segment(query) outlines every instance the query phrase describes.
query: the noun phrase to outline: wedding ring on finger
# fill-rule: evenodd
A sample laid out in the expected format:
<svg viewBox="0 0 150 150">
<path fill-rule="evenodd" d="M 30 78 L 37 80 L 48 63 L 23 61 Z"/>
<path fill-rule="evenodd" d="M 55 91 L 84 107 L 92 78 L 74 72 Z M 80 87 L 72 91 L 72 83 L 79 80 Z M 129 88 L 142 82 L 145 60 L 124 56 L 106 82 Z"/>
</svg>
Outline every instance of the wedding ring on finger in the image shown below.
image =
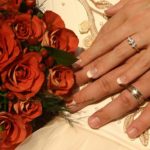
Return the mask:
<svg viewBox="0 0 150 150">
<path fill-rule="evenodd" d="M 144 101 L 145 99 L 141 92 L 135 87 L 133 85 L 129 85 L 127 88 L 127 89 L 131 94 L 137 101 L 140 106 Z"/>
<path fill-rule="evenodd" d="M 135 52 L 137 52 L 141 51 L 138 49 L 136 41 L 131 37 L 129 36 L 127 40 L 129 45 L 135 50 L 137 51 Z"/>
</svg>

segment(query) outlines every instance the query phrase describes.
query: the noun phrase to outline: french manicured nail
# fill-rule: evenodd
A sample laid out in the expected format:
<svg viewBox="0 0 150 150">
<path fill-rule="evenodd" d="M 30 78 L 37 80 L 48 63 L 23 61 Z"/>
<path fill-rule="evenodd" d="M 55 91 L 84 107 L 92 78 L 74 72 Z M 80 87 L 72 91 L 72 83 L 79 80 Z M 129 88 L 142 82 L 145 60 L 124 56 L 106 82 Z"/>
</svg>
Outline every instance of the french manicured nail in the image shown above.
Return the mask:
<svg viewBox="0 0 150 150">
<path fill-rule="evenodd" d="M 91 128 L 99 128 L 100 127 L 100 123 L 101 123 L 99 118 L 98 117 L 94 117 L 89 119 L 89 124 Z"/>
<path fill-rule="evenodd" d="M 130 138 L 136 138 L 138 135 L 138 130 L 135 128 L 129 128 L 131 129 L 127 130 L 127 133 Z"/>
<path fill-rule="evenodd" d="M 81 67 L 82 60 L 79 58 L 72 66 L 73 68 L 77 69 Z"/>
<path fill-rule="evenodd" d="M 117 78 L 117 83 L 121 85 L 126 84 L 126 77 L 122 76 L 124 77 L 121 77 Z"/>
<path fill-rule="evenodd" d="M 95 68 L 92 69 L 87 72 L 87 77 L 90 78 L 96 78 L 97 76 L 98 70 Z"/>
</svg>

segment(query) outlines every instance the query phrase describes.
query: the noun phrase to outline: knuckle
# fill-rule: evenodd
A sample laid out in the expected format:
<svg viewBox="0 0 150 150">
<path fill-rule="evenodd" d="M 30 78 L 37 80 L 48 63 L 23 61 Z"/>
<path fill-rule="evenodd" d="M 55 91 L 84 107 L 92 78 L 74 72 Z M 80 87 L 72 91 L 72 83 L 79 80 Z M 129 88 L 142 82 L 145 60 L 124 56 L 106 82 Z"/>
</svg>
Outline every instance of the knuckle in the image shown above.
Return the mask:
<svg viewBox="0 0 150 150">
<path fill-rule="evenodd" d="M 140 123 L 140 127 L 138 127 L 139 129 L 144 130 L 148 128 L 150 126 L 149 121 L 146 120 L 141 118 L 140 116 L 138 119 L 138 120 Z"/>
<path fill-rule="evenodd" d="M 126 21 L 125 25 L 128 30 L 131 31 L 131 28 L 132 30 L 135 25 L 135 21 L 132 20 L 132 19 L 128 19 L 130 20 Z"/>
<path fill-rule="evenodd" d="M 150 61 L 146 59 L 143 59 L 141 62 L 143 63 L 140 63 L 140 67 L 139 65 L 137 69 L 139 70 L 139 68 L 144 69 L 146 69 L 150 67 Z"/>
<path fill-rule="evenodd" d="M 126 20 L 122 27 L 122 31 L 128 31 L 130 33 L 134 32 L 131 30 L 133 30 L 133 26 L 131 21 L 127 20 L 127 22 Z"/>
<path fill-rule="evenodd" d="M 118 46 L 114 49 L 114 53 L 112 54 L 117 58 L 115 59 L 119 59 L 120 61 L 121 58 L 125 58 L 126 53 L 127 55 L 126 51 L 122 50 L 123 49 L 125 48 L 121 45 L 120 45 Z"/>
<path fill-rule="evenodd" d="M 87 94 L 90 89 L 91 91 L 91 86 L 89 86 L 93 84 L 89 84 L 88 87 L 84 87 L 81 91 L 77 92 L 73 97 L 73 98 L 78 104 L 79 105 L 88 105 L 96 102 L 98 100 L 94 97 L 96 96 L 92 94 L 94 93 L 88 94 L 90 95 Z"/>
<path fill-rule="evenodd" d="M 86 94 L 82 94 L 80 91 L 79 93 L 75 94 L 73 98 L 76 102 L 78 105 L 83 104 L 85 101 L 86 100 L 84 95 Z"/>
<path fill-rule="evenodd" d="M 98 81 L 98 85 L 100 90 L 103 91 L 104 95 L 108 95 L 107 96 L 111 94 L 112 88 L 113 88 L 111 83 L 111 79 L 109 79 L 109 78 L 104 76 L 104 77 L 99 80 Z"/>
<path fill-rule="evenodd" d="M 134 108 L 136 104 L 135 100 L 131 100 L 133 99 L 129 92 L 125 91 L 127 92 L 123 92 L 121 95 L 120 99 L 121 105 L 129 110 L 133 109 Z"/>
<path fill-rule="evenodd" d="M 142 23 L 141 25 L 139 23 L 139 22 L 143 22 L 144 20 L 145 19 L 146 19 L 148 15 L 146 14 L 148 13 L 147 10 L 144 10 L 139 12 L 135 15 L 133 15 L 129 18 L 128 23 L 130 27 L 136 27 L 137 25 L 140 26 L 143 25 Z M 145 23 L 144 26 L 145 25 L 146 25 Z M 143 16 L 144 16 L 144 17 L 143 18 Z"/>
</svg>

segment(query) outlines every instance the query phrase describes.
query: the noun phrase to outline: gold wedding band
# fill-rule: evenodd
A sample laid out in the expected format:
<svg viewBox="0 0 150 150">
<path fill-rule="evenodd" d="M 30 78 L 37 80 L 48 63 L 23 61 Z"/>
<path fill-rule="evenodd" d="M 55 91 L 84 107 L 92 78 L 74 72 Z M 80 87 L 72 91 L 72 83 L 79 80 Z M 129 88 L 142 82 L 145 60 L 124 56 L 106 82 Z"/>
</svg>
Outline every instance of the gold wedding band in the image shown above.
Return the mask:
<svg viewBox="0 0 150 150">
<path fill-rule="evenodd" d="M 127 89 L 137 101 L 140 106 L 144 101 L 145 99 L 141 92 L 135 87 L 133 85 L 129 85 L 127 88 Z"/>
</svg>

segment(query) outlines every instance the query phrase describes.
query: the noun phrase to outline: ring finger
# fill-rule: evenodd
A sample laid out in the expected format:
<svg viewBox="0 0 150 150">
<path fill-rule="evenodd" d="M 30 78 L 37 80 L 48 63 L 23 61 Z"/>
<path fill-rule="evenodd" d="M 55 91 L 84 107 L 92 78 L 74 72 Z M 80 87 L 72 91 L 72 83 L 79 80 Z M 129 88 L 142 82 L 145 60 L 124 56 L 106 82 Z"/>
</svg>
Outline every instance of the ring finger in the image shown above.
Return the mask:
<svg viewBox="0 0 150 150">
<path fill-rule="evenodd" d="M 91 78 L 95 79 L 101 76 L 109 71 L 115 67 L 119 65 L 127 59 L 136 53 L 136 50 L 132 48 L 129 44 L 127 40 L 125 40 L 115 48 L 115 49 L 108 53 L 104 55 L 103 56 L 98 58 L 93 62 L 86 66 L 81 70 L 76 73 L 77 84 L 81 85 L 89 81 L 90 77 Z M 136 41 L 134 42 L 138 43 L 136 47 L 140 50 L 148 45 L 149 41 L 146 39 L 150 39 L 147 37 L 149 36 L 148 33 L 150 33 L 150 29 L 144 32 L 141 32 L 137 34 L 132 35 L 132 38 Z"/>
</svg>

